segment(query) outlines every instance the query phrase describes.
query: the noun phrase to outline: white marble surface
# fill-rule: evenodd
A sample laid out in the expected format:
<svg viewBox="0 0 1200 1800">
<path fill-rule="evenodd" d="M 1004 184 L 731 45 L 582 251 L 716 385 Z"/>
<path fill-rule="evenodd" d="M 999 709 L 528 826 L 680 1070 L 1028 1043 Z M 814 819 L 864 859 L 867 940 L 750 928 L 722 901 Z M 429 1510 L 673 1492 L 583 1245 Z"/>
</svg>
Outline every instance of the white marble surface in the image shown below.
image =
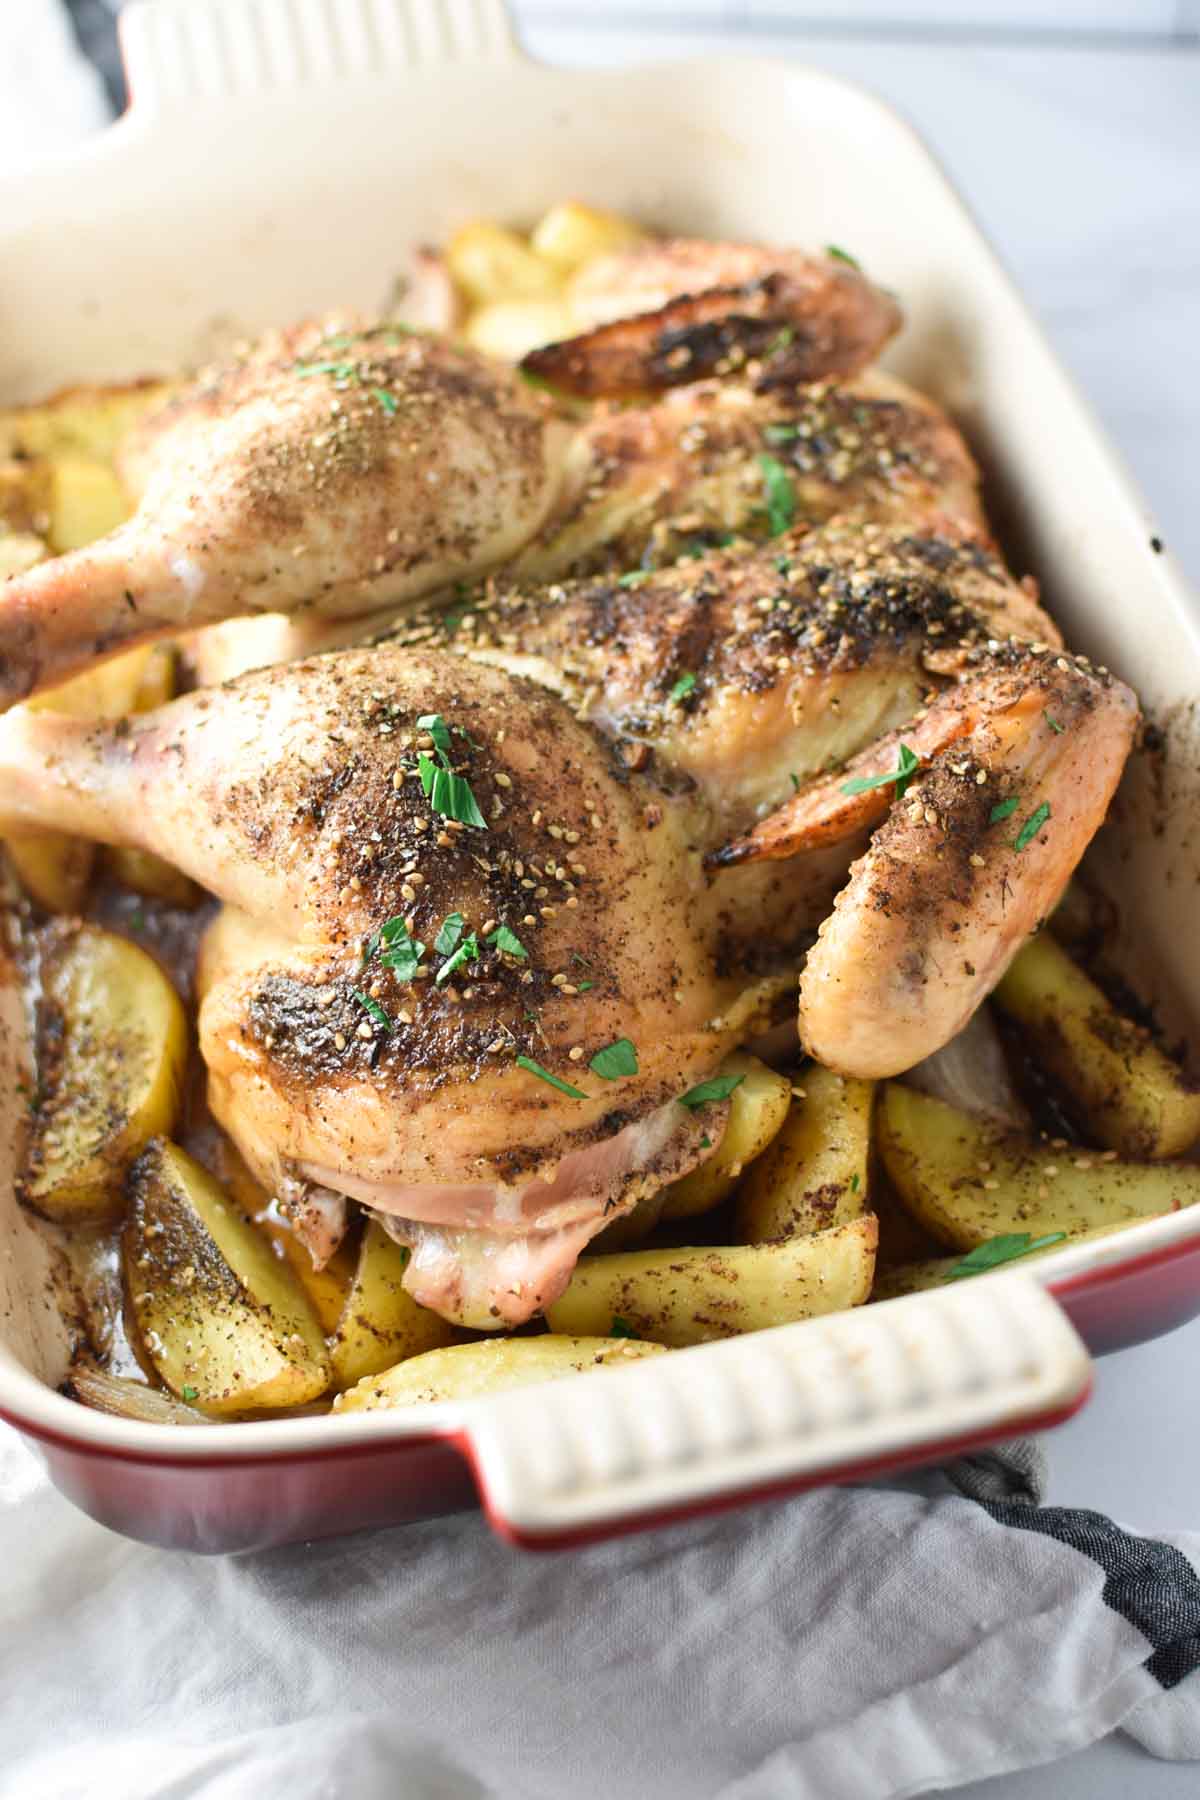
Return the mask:
<svg viewBox="0 0 1200 1800">
<path fill-rule="evenodd" d="M 870 41 L 862 38 L 614 32 L 526 19 L 529 50 L 552 61 L 598 61 L 744 51 L 800 57 L 872 86 L 908 116 L 936 149 L 1022 286 L 1157 510 L 1162 532 L 1200 586 L 1200 529 L 1196 469 L 1200 451 L 1200 56 L 1193 51 Z M 1200 1525 L 1200 1436 L 1195 1427 L 1195 1396 L 1200 1384 L 1199 1320 L 1166 1338 L 1102 1362 L 1091 1405 L 1051 1440 L 1052 1501 L 1092 1507 L 1144 1531 Z M 1200 1793 L 1200 1770 L 1154 1761 L 1117 1738 L 1066 1762 L 958 1790 L 986 1800 L 1122 1800 L 1182 1800 Z"/>
<path fill-rule="evenodd" d="M 933 43 L 755 33 L 734 44 L 727 34 L 598 29 L 587 23 L 592 8 L 559 6 L 555 23 L 540 6 L 525 27 L 530 49 L 552 61 L 593 61 L 743 50 L 803 57 L 876 88 L 913 119 L 938 151 L 1048 326 L 1052 337 L 1153 500 L 1165 536 L 1200 580 L 1200 511 L 1195 502 L 1200 425 L 1200 57 L 1192 50 Z M 1091 1406 L 1052 1440 L 1052 1500 L 1096 1507 L 1141 1530 L 1200 1525 L 1200 1441 L 1193 1423 L 1200 1375 L 1200 1321 L 1170 1337 L 1103 1363 Z M 964 1793 L 1018 1800 L 1120 1800 L 1136 1789 L 1142 1800 L 1181 1800 L 1200 1791 L 1197 1767 L 1157 1764 L 1117 1739 L 1062 1765 L 975 1785 Z M 661 20 L 665 8 L 655 6 L 642 14 Z"/>
</svg>

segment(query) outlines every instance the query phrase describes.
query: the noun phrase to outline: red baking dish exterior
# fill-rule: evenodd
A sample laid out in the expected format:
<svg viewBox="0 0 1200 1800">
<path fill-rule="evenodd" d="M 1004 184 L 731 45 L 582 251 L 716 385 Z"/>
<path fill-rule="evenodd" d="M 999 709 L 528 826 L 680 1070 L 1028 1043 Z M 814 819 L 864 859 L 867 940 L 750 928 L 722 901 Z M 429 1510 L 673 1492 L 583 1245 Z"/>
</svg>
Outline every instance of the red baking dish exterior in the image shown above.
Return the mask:
<svg viewBox="0 0 1200 1800">
<path fill-rule="evenodd" d="M 696 234 L 793 242 L 852 242 L 870 269 L 903 295 L 910 321 L 889 363 L 955 411 L 980 455 L 1014 561 L 1045 576 L 1048 600 L 1073 644 L 1132 679 L 1170 743 L 1165 764 L 1137 756 L 1091 861 L 1119 907 L 1121 941 L 1140 989 L 1173 1028 L 1200 1017 L 1200 977 L 1188 929 L 1197 858 L 1182 822 L 1200 799 L 1200 759 L 1178 731 L 1187 698 L 1200 687 L 1200 638 L 1178 570 L 1151 548 L 1155 525 L 990 251 L 912 131 L 871 96 L 811 68 L 734 61 L 609 72 L 539 70 L 516 54 L 499 0 L 461 7 L 444 0 L 273 0 L 272 33 L 258 32 L 244 0 L 160 0 L 123 18 L 135 106 L 93 145 L 7 184 L 0 207 L 0 304 L 29 327 L 0 341 L 0 395 L 31 400 L 81 376 L 113 380 L 180 365 L 214 341 L 216 315 L 242 331 L 338 304 L 377 305 L 405 244 L 437 237 L 469 215 L 526 218 L 570 192 Z M 889 1414 L 886 1355 L 869 1399 L 853 1390 L 856 1364 L 813 1322 L 621 1370 L 648 1397 L 702 1369 L 704 1427 L 662 1480 L 620 1489 L 622 1457 L 652 1462 L 662 1443 L 631 1448 L 576 1417 L 575 1472 L 593 1470 L 598 1498 L 526 1506 L 520 1485 L 552 1495 L 558 1478 L 514 1411 L 507 1464 L 475 1414 L 365 1415 L 183 1430 L 104 1419 L 54 1394 L 67 1360 L 63 1326 L 45 1299 L 51 1251 L 11 1197 L 11 1117 L 0 1138 L 0 1415 L 28 1435 L 61 1491 L 105 1526 L 148 1542 L 206 1552 L 246 1550 L 437 1515 L 481 1503 L 494 1527 L 518 1544 L 559 1546 L 813 1486 L 911 1467 L 1069 1417 L 1089 1392 L 1087 1361 L 1049 1293 L 1095 1353 L 1167 1332 L 1200 1312 L 1200 1207 L 1052 1254 L 1022 1276 L 950 1285 L 975 1290 L 967 1309 L 939 1292 L 859 1310 L 852 1325 L 867 1345 L 911 1337 L 913 1390 Z M 792 1388 L 771 1389 L 776 1350 L 800 1371 L 831 1358 L 810 1399 L 814 1425 L 783 1455 Z M 12 1106 L 22 1025 L 12 986 L 0 984 L 0 1102 Z M 958 1304 L 953 1340 L 979 1359 L 979 1393 L 940 1394 L 941 1369 L 955 1360 L 938 1320 Z M 739 1452 L 739 1418 L 760 1405 L 763 1459 Z M 1021 1362 L 1021 1304 L 1046 1336 L 1046 1356 Z M 412 145 L 421 146 L 420 179 L 394 182 Z M 382 181 L 381 149 L 393 153 L 392 185 Z"/>
</svg>

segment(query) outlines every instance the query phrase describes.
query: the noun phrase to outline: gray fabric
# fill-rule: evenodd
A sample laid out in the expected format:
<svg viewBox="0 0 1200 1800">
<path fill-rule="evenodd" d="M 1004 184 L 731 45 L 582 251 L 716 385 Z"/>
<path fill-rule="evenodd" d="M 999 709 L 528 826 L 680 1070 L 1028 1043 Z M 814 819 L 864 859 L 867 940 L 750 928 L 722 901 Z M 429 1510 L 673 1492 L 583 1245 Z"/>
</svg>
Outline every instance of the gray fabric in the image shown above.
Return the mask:
<svg viewBox="0 0 1200 1800">
<path fill-rule="evenodd" d="M 1037 1506 L 1043 1502 L 1047 1491 L 1049 1467 L 1045 1449 L 1039 1439 L 1017 1439 L 953 1461 L 945 1466 L 942 1472 L 960 1493 L 981 1503 L 1014 1502 Z"/>
</svg>

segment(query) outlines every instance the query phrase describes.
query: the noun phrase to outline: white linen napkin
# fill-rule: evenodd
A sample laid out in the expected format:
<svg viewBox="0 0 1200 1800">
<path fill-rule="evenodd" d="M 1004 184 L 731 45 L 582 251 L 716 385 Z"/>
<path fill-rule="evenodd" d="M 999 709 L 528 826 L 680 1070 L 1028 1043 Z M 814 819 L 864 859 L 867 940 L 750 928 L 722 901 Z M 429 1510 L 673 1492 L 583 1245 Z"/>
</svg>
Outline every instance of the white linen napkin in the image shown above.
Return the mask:
<svg viewBox="0 0 1200 1800">
<path fill-rule="evenodd" d="M 1096 1515 L 1013 1500 L 980 1504 L 928 1479 L 930 1491 L 837 1489 L 574 1552 L 529 1556 L 499 1543 L 475 1515 L 237 1558 L 204 1558 L 132 1545 L 84 1518 L 49 1488 L 33 1452 L 0 1427 L 0 1715 L 0 1800 L 254 1800 L 343 1796 L 356 1800 L 832 1800 L 892 1800 L 1055 1759 L 1122 1727 L 1158 1757 L 1200 1757 L 1200 1533 L 1158 1542 L 1130 1536 Z"/>
</svg>

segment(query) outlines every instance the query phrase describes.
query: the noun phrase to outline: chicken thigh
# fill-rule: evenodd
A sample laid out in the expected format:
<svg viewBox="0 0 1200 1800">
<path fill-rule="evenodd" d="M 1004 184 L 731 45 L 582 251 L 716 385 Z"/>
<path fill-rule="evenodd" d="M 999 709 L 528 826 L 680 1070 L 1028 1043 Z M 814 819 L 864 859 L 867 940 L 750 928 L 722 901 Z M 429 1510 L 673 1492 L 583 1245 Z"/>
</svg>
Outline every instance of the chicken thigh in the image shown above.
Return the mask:
<svg viewBox="0 0 1200 1800">
<path fill-rule="evenodd" d="M 610 1216 L 691 1167 L 720 1134 L 721 1107 L 683 1108 L 677 1098 L 710 1074 L 756 1013 L 744 979 L 720 975 L 693 897 L 706 886 L 699 855 L 675 814 L 551 693 L 504 673 L 433 653 L 385 650 L 317 659 L 197 693 L 115 727 L 15 711 L 0 723 L 6 821 L 37 822 L 165 854 L 228 902 L 201 953 L 199 1029 L 214 1114 L 272 1192 L 309 1184 L 368 1203 L 414 1251 L 405 1280 L 419 1300 L 475 1326 L 519 1321 L 556 1297 L 582 1245 Z"/>
</svg>

